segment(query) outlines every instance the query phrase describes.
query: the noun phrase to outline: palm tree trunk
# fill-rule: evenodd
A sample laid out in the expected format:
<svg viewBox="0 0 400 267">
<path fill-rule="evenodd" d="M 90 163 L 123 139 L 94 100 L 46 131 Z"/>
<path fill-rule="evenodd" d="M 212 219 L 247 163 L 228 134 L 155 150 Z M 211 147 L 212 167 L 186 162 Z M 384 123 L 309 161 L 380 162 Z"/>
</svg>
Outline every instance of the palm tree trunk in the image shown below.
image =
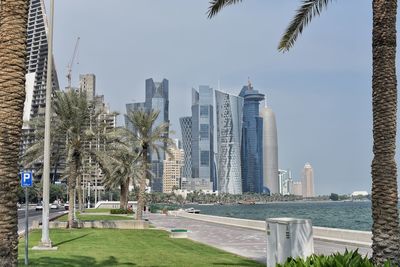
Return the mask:
<svg viewBox="0 0 400 267">
<path fill-rule="evenodd" d="M 120 209 L 122 209 L 126 210 L 128 207 L 128 203 L 129 185 L 130 180 L 128 177 L 127 181 L 122 182 L 120 185 Z"/>
<path fill-rule="evenodd" d="M 69 202 L 68 221 L 68 227 L 73 229 L 74 225 L 74 217 L 75 197 L 75 193 L 77 174 L 77 167 L 78 163 L 74 159 L 71 163 L 70 170 L 70 174 L 68 178 L 69 198 Z"/>
<path fill-rule="evenodd" d="M 139 191 L 137 204 L 136 219 L 138 220 L 142 220 L 145 198 L 145 192 L 146 180 L 148 173 L 148 165 L 149 167 L 147 156 L 148 152 L 147 147 L 147 145 L 143 145 L 142 150 L 142 164 L 144 171 L 139 183 Z"/>
<path fill-rule="evenodd" d="M 397 205 L 398 201 L 397 178 L 397 168 L 395 160 L 395 148 L 396 142 L 397 86 L 395 61 L 396 57 L 396 24 L 397 0 L 373 0 L 373 74 L 372 81 L 373 113 L 373 135 L 374 143 L 373 147 L 374 157 L 372 163 L 372 211 L 373 223 L 372 230 L 373 236 L 372 240 L 373 258 L 374 262 L 381 264 L 388 259 L 395 263 L 400 264 L 400 239 L 398 210 Z"/>
<path fill-rule="evenodd" d="M 18 238 L 17 231 L 18 223 L 17 208 L 16 204 L 18 200 L 17 191 L 19 183 L 18 178 L 18 160 L 21 136 L 23 109 L 25 97 L 25 78 L 26 68 L 25 64 L 26 52 L 26 35 L 28 11 L 28 0 L 1 0 L 0 3 L 0 266 L 17 266 L 17 258 Z"/>
</svg>

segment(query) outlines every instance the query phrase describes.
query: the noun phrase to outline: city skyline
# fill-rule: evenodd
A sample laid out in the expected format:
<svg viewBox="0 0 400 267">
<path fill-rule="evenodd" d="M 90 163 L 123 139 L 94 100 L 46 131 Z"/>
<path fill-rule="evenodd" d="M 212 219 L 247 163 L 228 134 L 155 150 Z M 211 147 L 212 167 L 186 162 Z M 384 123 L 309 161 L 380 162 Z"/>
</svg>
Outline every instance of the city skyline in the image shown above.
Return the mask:
<svg viewBox="0 0 400 267">
<path fill-rule="evenodd" d="M 297 1 L 290 0 L 268 3 L 261 1 L 246 1 L 239 5 L 226 9 L 213 20 L 208 20 L 205 14 L 209 1 L 188 1 L 184 3 L 172 0 L 167 3 L 152 1 L 121 1 L 110 21 L 105 22 L 106 11 L 115 5 L 104 0 L 70 1 L 56 3 L 55 32 L 55 57 L 60 78 L 71 56 L 76 37 L 80 35 L 79 65 L 74 66 L 74 73 L 84 73 L 93 72 L 102 78 L 98 80 L 99 91 L 106 96 L 112 109 L 123 113 L 125 102 L 144 98 L 143 80 L 149 77 L 159 80 L 166 76 L 170 79 L 171 117 L 172 129 L 179 134 L 179 117 L 183 114 L 190 114 L 190 88 L 201 83 L 237 95 L 243 83 L 250 77 L 255 87 L 266 96 L 269 104 L 277 115 L 279 139 L 279 168 L 291 168 L 294 178 L 300 178 L 304 162 L 310 161 L 318 172 L 323 174 L 316 183 L 316 192 L 324 195 L 332 192 L 347 193 L 357 190 L 371 190 L 370 166 L 372 157 L 371 104 L 370 88 L 371 72 L 370 42 L 371 38 L 371 5 L 362 0 L 331 4 L 327 12 L 306 29 L 296 45 L 289 53 L 282 54 L 275 51 L 278 41 L 298 5 Z M 339 177 L 330 171 L 338 164 L 345 170 Z M 152 21 L 145 13 L 154 14 Z M 236 31 L 227 31 L 227 24 Z M 216 42 L 225 49 L 216 49 Z M 87 13 L 91 13 L 91 20 L 87 21 Z M 178 17 L 175 10 L 182 10 Z M 157 58 L 156 65 L 150 58 Z M 347 47 L 348 39 L 353 44 Z M 65 79 L 60 79 L 61 84 L 65 84 Z M 133 18 L 131 10 L 135 10 Z"/>
</svg>

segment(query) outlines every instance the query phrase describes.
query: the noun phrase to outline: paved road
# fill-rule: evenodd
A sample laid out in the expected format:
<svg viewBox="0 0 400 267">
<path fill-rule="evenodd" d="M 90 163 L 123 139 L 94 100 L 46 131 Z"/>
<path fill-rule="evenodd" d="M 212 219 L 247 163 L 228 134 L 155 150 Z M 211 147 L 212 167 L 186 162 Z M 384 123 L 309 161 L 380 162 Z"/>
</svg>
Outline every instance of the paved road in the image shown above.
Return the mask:
<svg viewBox="0 0 400 267">
<path fill-rule="evenodd" d="M 42 219 L 42 211 L 37 211 L 34 209 L 30 209 L 28 212 L 28 219 L 29 227 L 31 227 L 32 223 L 34 220 L 38 220 L 41 221 Z M 18 210 L 18 233 L 22 233 L 25 229 L 25 210 Z M 51 209 L 50 212 L 49 217 L 52 218 L 59 215 L 60 213 L 64 213 L 65 212 L 64 210 L 60 208 L 61 209 Z"/>
<path fill-rule="evenodd" d="M 167 229 L 178 228 L 189 229 L 188 237 L 193 240 L 213 246 L 229 252 L 237 254 L 264 263 L 266 262 L 266 241 L 265 232 L 261 231 L 207 222 L 180 217 L 162 215 L 160 214 L 147 214 L 148 217 L 152 224 L 159 228 Z M 331 254 L 338 251 L 343 252 L 346 248 L 350 250 L 354 250 L 358 247 L 344 245 L 330 242 L 315 240 L 314 245 L 315 253 L 320 254 Z M 370 248 L 360 247 L 359 252 L 365 255 L 371 255 L 372 251 Z"/>
</svg>

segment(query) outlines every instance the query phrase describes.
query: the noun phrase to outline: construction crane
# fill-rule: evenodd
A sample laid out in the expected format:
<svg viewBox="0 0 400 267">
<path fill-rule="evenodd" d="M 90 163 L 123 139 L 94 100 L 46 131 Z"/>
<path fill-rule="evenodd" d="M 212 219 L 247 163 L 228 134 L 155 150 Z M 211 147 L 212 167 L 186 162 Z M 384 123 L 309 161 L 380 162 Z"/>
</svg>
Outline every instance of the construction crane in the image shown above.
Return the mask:
<svg viewBox="0 0 400 267">
<path fill-rule="evenodd" d="M 72 78 L 71 77 L 72 69 L 75 59 L 77 55 L 79 45 L 80 37 L 77 37 L 77 38 L 74 49 L 72 57 L 69 62 L 68 66 L 67 67 L 67 75 L 66 75 L 68 82 L 68 89 L 71 89 L 71 82 Z"/>
</svg>

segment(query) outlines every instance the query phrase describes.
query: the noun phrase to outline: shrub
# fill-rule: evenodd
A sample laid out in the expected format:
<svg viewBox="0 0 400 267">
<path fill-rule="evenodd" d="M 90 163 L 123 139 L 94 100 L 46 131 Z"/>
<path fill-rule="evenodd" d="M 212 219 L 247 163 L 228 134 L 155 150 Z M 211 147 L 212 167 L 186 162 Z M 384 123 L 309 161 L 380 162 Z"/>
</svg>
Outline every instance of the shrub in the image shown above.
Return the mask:
<svg viewBox="0 0 400 267">
<path fill-rule="evenodd" d="M 111 209 L 110 212 L 110 214 L 134 214 L 133 210 L 131 209 Z"/>
<path fill-rule="evenodd" d="M 363 257 L 363 256 L 359 254 L 357 250 L 353 251 L 348 251 L 346 250 L 344 254 L 336 253 L 328 256 L 320 255 L 312 255 L 306 258 L 305 260 L 300 258 L 288 258 L 284 264 L 277 264 L 277 267 L 373 267 L 378 266 L 373 264 L 367 256 Z M 389 267 L 394 266 L 389 261 L 384 264 L 384 267 Z"/>
</svg>

